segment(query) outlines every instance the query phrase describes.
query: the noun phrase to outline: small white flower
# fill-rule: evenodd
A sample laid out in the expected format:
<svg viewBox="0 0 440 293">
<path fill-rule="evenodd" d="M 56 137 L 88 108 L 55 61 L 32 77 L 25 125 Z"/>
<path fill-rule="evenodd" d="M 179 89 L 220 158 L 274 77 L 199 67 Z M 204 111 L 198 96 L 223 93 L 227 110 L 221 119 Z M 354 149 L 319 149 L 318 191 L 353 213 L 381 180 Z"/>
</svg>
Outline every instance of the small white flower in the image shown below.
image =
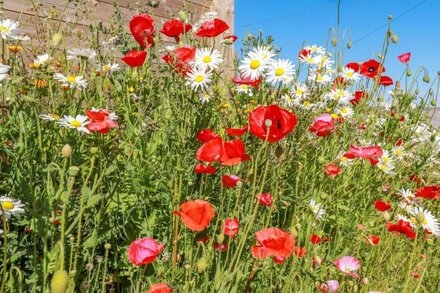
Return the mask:
<svg viewBox="0 0 440 293">
<path fill-rule="evenodd" d="M 94 50 L 86 48 L 75 48 L 67 51 L 67 60 L 87 60 L 92 61 L 94 60 L 96 56 L 96 52 Z"/>
<path fill-rule="evenodd" d="M 29 36 L 21 34 L 22 35 L 16 35 L 12 36 L 12 40 L 13 39 L 16 41 L 26 42 L 32 39 Z"/>
<path fill-rule="evenodd" d="M 395 174 L 393 170 L 395 166 L 394 165 L 385 163 L 380 161 L 376 166 L 386 174 L 393 175 Z"/>
<path fill-rule="evenodd" d="M 311 82 L 315 82 L 319 84 L 327 84 L 331 82 L 331 76 L 327 74 L 324 74 L 316 72 L 311 72 L 309 75 L 308 80 Z"/>
<path fill-rule="evenodd" d="M 65 87 L 73 89 L 77 88 L 81 90 L 82 89 L 86 87 L 87 87 L 87 81 L 81 76 L 72 75 L 67 77 L 62 74 L 58 73 L 53 77 L 57 80 L 61 82 L 63 87 Z"/>
<path fill-rule="evenodd" d="M 303 49 L 309 50 L 312 54 L 317 54 L 321 55 L 325 53 L 326 52 L 324 48 L 320 46 L 314 45 L 310 45 L 312 46 L 307 46 Z"/>
<path fill-rule="evenodd" d="M 392 164 L 393 162 L 393 158 L 390 156 L 388 151 L 387 150 L 383 150 L 383 154 L 382 155 L 379 159 L 379 161 L 385 164 Z"/>
<path fill-rule="evenodd" d="M 202 91 L 204 92 L 200 93 L 199 98 L 202 104 L 209 103 L 211 101 L 212 97 L 212 92 L 210 91 Z"/>
<path fill-rule="evenodd" d="M 421 207 L 416 207 L 414 208 L 413 208 L 411 212 L 410 212 L 412 216 L 416 218 L 416 220 L 423 228 L 427 230 L 431 233 L 436 236 L 440 236 L 440 232 L 439 223 L 437 219 L 430 211 L 426 210 L 425 210 Z"/>
<path fill-rule="evenodd" d="M 339 157 L 340 164 L 343 166 L 348 167 L 353 163 L 353 160 L 351 159 L 349 159 L 342 155 L 342 156 Z"/>
<path fill-rule="evenodd" d="M 108 63 L 110 64 L 103 65 L 101 69 L 102 72 L 106 72 L 111 73 L 118 71 L 121 69 L 119 65 L 120 64 L 114 63 Z"/>
<path fill-rule="evenodd" d="M 34 63 L 40 66 L 43 66 L 49 63 L 53 58 L 48 54 L 45 54 L 37 56 L 35 60 L 34 59 Z"/>
<path fill-rule="evenodd" d="M 236 91 L 239 93 L 245 94 L 251 97 L 252 95 L 253 97 L 253 93 L 252 88 L 254 87 L 244 84 L 238 84 L 236 87 Z"/>
<path fill-rule="evenodd" d="M 217 69 L 220 64 L 221 64 L 223 60 L 221 55 L 219 51 L 215 49 L 205 48 L 201 48 L 203 49 L 197 49 L 195 58 L 192 64 L 199 69 L 204 70 L 209 69 L 214 70 L 212 69 Z"/>
<path fill-rule="evenodd" d="M 346 66 L 340 74 L 340 76 L 344 78 L 345 80 L 350 81 L 358 81 L 360 79 L 360 75 L 352 69 L 347 67 Z"/>
<path fill-rule="evenodd" d="M 9 77 L 10 76 L 6 73 L 8 73 L 11 67 L 7 65 L 0 63 L 0 82 L 4 80 L 7 80 Z"/>
<path fill-rule="evenodd" d="M 412 212 L 411 211 L 414 207 L 412 203 L 409 203 L 405 201 L 404 202 L 400 202 L 398 206 L 403 210 L 408 213 Z"/>
<path fill-rule="evenodd" d="M 336 114 L 341 117 L 344 118 L 349 118 L 353 116 L 354 112 L 351 107 L 347 106 L 343 106 L 336 109 Z"/>
<path fill-rule="evenodd" d="M 318 220 L 321 220 L 324 215 L 325 215 L 325 211 L 326 210 L 322 209 L 322 205 L 320 203 L 316 203 L 312 198 L 309 203 L 309 206 L 313 213 L 314 213 Z"/>
<path fill-rule="evenodd" d="M 406 203 L 412 204 L 416 202 L 417 198 L 416 198 L 414 193 L 407 189 L 401 189 L 400 191 L 399 189 L 399 194 Z"/>
<path fill-rule="evenodd" d="M 40 117 L 42 120 L 49 121 L 57 121 L 62 118 L 59 115 L 55 114 L 41 114 Z"/>
<path fill-rule="evenodd" d="M 329 68 L 329 70 L 334 62 L 326 55 L 324 54 L 320 54 L 314 57 L 314 64 L 318 66 L 320 68 Z"/>
<path fill-rule="evenodd" d="M 187 75 L 186 80 L 187 78 L 187 85 L 190 85 L 193 89 L 194 90 L 202 89 L 202 90 L 206 88 L 207 86 L 211 81 L 212 74 L 211 72 L 207 72 L 204 70 L 197 69 L 193 68 Z"/>
<path fill-rule="evenodd" d="M 272 83 L 272 85 L 276 85 L 280 83 L 286 85 L 293 81 L 294 75 L 294 66 L 291 61 L 284 59 L 280 59 L 269 63 L 267 67 L 266 78 L 267 82 Z"/>
<path fill-rule="evenodd" d="M 403 160 L 406 155 L 405 151 L 403 146 L 397 146 L 393 147 L 392 151 L 391 151 L 394 156 L 399 160 Z"/>
<path fill-rule="evenodd" d="M 297 97 L 301 98 L 305 98 L 307 95 L 309 91 L 309 89 L 306 84 L 300 83 L 296 83 L 295 86 L 294 95 Z"/>
<path fill-rule="evenodd" d="M 89 122 L 87 116 L 82 115 L 78 115 L 75 117 L 69 116 L 67 115 L 60 119 L 58 123 L 62 126 L 70 128 L 75 129 L 80 132 L 90 133 L 90 132 L 86 127 L 86 126 Z"/>
<path fill-rule="evenodd" d="M 343 89 L 341 89 L 335 88 L 337 89 L 332 89 L 330 93 L 326 95 L 325 99 L 333 100 L 338 102 L 338 104 L 348 104 L 351 98 L 353 97 L 351 93 Z"/>
<path fill-rule="evenodd" d="M 19 24 L 17 21 L 15 21 L 8 19 L 4 19 L 0 21 L 0 34 L 2 38 L 6 40 L 6 39 L 14 37 L 18 32 L 18 28 Z"/>
<path fill-rule="evenodd" d="M 9 219 L 11 215 L 16 215 L 24 212 L 24 204 L 19 200 L 14 199 L 5 195 L 1 197 L 0 198 L 0 203 L 1 207 L 0 211 L 0 215 L 4 214 L 5 215 L 7 219 Z"/>
</svg>

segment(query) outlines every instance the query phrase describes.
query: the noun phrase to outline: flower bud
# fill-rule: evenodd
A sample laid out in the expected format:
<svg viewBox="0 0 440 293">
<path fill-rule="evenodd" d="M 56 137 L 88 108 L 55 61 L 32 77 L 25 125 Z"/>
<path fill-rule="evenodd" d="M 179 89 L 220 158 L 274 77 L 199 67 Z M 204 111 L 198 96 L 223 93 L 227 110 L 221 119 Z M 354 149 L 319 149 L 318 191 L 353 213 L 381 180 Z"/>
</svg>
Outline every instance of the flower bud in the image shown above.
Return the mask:
<svg viewBox="0 0 440 293">
<path fill-rule="evenodd" d="M 332 41 L 332 46 L 335 47 L 337 46 L 338 42 L 338 41 L 337 37 L 333 37 L 331 43 Z"/>
<path fill-rule="evenodd" d="M 386 220 L 384 221 L 389 221 L 390 219 L 390 214 L 386 211 L 385 210 L 382 214 L 384 219 Z"/>
<path fill-rule="evenodd" d="M 391 15 L 389 15 L 387 16 L 388 20 L 392 20 L 393 18 L 393 16 Z"/>
<path fill-rule="evenodd" d="M 93 268 L 94 267 L 92 263 L 88 263 L 85 265 L 85 269 L 88 271 L 91 271 Z"/>
<path fill-rule="evenodd" d="M 362 279 L 362 284 L 367 285 L 369 282 L 368 278 L 366 277 Z"/>
<path fill-rule="evenodd" d="M 93 155 L 97 154 L 99 150 L 98 147 L 91 147 L 90 149 L 90 153 Z"/>
<path fill-rule="evenodd" d="M 437 105 L 437 101 L 433 99 L 432 99 L 430 103 L 432 107 L 435 107 Z"/>
<path fill-rule="evenodd" d="M 415 94 L 417 95 L 421 92 L 418 90 L 419 89 L 415 90 Z"/>
<path fill-rule="evenodd" d="M 197 265 L 198 272 L 200 273 L 204 271 L 205 271 L 205 270 L 209 265 L 207 258 L 203 257 L 198 260 L 196 265 Z"/>
<path fill-rule="evenodd" d="M 74 236 L 70 236 L 69 239 L 70 242 L 74 242 L 75 241 L 75 237 Z"/>
<path fill-rule="evenodd" d="M 426 74 L 425 76 L 424 74 L 423 80 L 425 83 L 429 83 L 430 82 L 430 78 L 428 74 Z"/>
<path fill-rule="evenodd" d="M 242 181 L 238 181 L 236 184 L 236 186 L 239 190 L 241 188 L 243 184 Z"/>
<path fill-rule="evenodd" d="M 72 152 L 72 148 L 69 144 L 65 144 L 62 148 L 61 153 L 64 158 L 69 158 L 71 156 Z"/>
<path fill-rule="evenodd" d="M 347 49 L 351 49 L 352 47 L 352 41 L 350 40 L 347 44 Z"/>
<path fill-rule="evenodd" d="M 58 46 L 61 42 L 62 38 L 62 34 L 60 33 L 56 33 L 52 36 L 51 45 L 54 47 Z"/>
<path fill-rule="evenodd" d="M 60 270 L 55 272 L 51 280 L 51 285 L 50 283 L 52 293 L 64 293 L 66 292 L 68 287 L 69 279 L 68 273 L 64 270 Z"/>
<path fill-rule="evenodd" d="M 410 68 L 408 68 L 406 74 L 408 77 L 412 76 L 412 72 Z"/>
<path fill-rule="evenodd" d="M 397 44 L 399 41 L 399 39 L 397 35 L 396 34 L 392 34 L 391 39 L 394 44 Z"/>
<path fill-rule="evenodd" d="M 69 176 L 74 177 L 76 177 L 79 173 L 80 170 L 79 167 L 75 166 L 70 166 L 68 172 L 69 172 Z"/>
<path fill-rule="evenodd" d="M 178 14 L 178 18 L 183 22 L 186 22 L 187 18 L 186 12 L 182 10 L 179 10 Z"/>
<path fill-rule="evenodd" d="M 376 55 L 378 56 L 378 59 L 383 59 L 383 55 L 381 54 Z"/>
<path fill-rule="evenodd" d="M 266 119 L 265 122 L 265 126 L 269 128 L 270 127 L 272 126 L 272 120 L 268 119 Z"/>
<path fill-rule="evenodd" d="M 221 235 L 220 233 L 217 237 L 217 242 L 219 243 L 223 243 L 225 237 L 223 233 Z"/>
<path fill-rule="evenodd" d="M 106 243 L 104 246 L 105 250 L 110 250 L 112 246 L 111 245 L 110 243 Z"/>
</svg>

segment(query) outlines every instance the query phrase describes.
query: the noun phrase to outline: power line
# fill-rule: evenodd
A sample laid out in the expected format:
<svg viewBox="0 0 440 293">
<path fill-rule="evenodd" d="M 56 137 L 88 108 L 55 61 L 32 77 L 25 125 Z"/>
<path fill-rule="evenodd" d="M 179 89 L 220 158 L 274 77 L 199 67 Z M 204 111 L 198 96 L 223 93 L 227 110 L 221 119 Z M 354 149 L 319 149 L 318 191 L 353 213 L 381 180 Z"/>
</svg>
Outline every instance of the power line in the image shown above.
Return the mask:
<svg viewBox="0 0 440 293">
<path fill-rule="evenodd" d="M 363 40 L 380 30 L 388 25 L 388 23 L 384 24 L 370 32 L 353 42 L 353 44 L 355 44 Z M 395 17 L 393 17 L 393 19 L 394 21 L 407 14 L 417 8 L 429 0 L 423 0 L 423 1 L 412 7 Z"/>
</svg>

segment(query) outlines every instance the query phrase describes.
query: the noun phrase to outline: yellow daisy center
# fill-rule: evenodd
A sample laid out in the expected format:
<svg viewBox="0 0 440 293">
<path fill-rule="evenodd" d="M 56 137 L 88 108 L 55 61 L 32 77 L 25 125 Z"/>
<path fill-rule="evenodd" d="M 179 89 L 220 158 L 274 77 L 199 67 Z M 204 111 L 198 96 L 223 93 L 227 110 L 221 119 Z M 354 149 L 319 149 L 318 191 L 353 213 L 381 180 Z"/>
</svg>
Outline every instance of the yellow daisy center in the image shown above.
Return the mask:
<svg viewBox="0 0 440 293">
<path fill-rule="evenodd" d="M 60 116 L 56 114 L 49 114 L 50 117 L 54 119 L 60 119 Z"/>
<path fill-rule="evenodd" d="M 259 61 L 255 59 L 251 61 L 250 64 L 250 68 L 254 70 L 259 68 L 261 64 L 260 61 Z"/>
<path fill-rule="evenodd" d="M 9 28 L 4 26 L 0 26 L 0 32 L 9 33 L 10 32 Z"/>
<path fill-rule="evenodd" d="M 320 75 L 317 76 L 317 81 L 322 81 L 323 79 L 324 78 Z"/>
<path fill-rule="evenodd" d="M 395 150 L 395 155 L 400 156 L 398 157 L 403 156 L 403 154 L 402 150 L 398 149 Z"/>
<path fill-rule="evenodd" d="M 248 89 L 248 85 L 241 85 L 241 89 L 243 90 L 247 90 Z"/>
<path fill-rule="evenodd" d="M 81 127 L 82 125 L 82 123 L 81 122 L 77 120 L 74 120 L 70 122 L 70 125 L 74 127 Z"/>
<path fill-rule="evenodd" d="M 331 116 L 333 119 L 337 119 L 339 116 L 337 114 L 333 113 L 332 112 Z"/>
<path fill-rule="evenodd" d="M 303 104 L 305 106 L 310 106 L 311 103 L 308 101 L 304 101 Z"/>
<path fill-rule="evenodd" d="M 275 70 L 275 76 L 276 76 L 278 77 L 283 75 L 285 71 L 284 70 L 283 68 L 279 68 Z"/>
<path fill-rule="evenodd" d="M 311 210 L 315 213 L 317 213 L 319 211 L 318 207 L 314 206 L 310 208 L 312 209 Z"/>
<path fill-rule="evenodd" d="M 346 73 L 347 78 L 348 77 L 353 77 L 353 72 L 349 71 Z"/>
<path fill-rule="evenodd" d="M 298 90 L 296 91 L 298 95 L 302 95 L 304 92 L 304 91 L 300 89 L 296 89 Z"/>
<path fill-rule="evenodd" d="M 346 108 L 342 108 L 340 111 L 341 113 L 346 114 L 348 112 Z"/>
<path fill-rule="evenodd" d="M 206 64 L 211 62 L 212 61 L 212 57 L 210 56 L 205 56 L 204 58 L 203 56 L 202 62 Z"/>
<path fill-rule="evenodd" d="M 389 163 L 390 161 L 389 157 L 383 157 L 382 159 L 385 163 Z"/>
<path fill-rule="evenodd" d="M 9 211 L 7 210 L 12 210 L 14 207 L 14 203 L 11 201 L 3 201 L 1 204 L 1 205 L 3 209 L 4 210 Z"/>
<path fill-rule="evenodd" d="M 388 169 L 388 168 L 385 164 L 381 164 L 380 166 L 379 164 L 379 168 L 384 171 L 387 171 Z"/>
<path fill-rule="evenodd" d="M 202 75 L 198 75 L 195 77 L 195 81 L 199 83 L 203 81 L 204 80 L 204 76 Z"/>
<path fill-rule="evenodd" d="M 104 65 L 103 69 L 106 71 L 108 71 L 112 68 L 108 65 Z"/>
<path fill-rule="evenodd" d="M 70 76 L 66 78 L 69 83 L 74 83 L 76 79 L 77 78 L 73 75 L 71 76 Z"/>
</svg>

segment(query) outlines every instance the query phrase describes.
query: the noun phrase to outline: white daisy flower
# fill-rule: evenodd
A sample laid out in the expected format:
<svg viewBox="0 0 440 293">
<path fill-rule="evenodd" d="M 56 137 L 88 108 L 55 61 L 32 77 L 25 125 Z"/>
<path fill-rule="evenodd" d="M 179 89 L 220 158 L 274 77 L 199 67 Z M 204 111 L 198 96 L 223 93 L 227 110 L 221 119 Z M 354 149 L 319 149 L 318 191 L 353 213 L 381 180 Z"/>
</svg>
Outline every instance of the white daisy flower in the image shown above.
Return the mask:
<svg viewBox="0 0 440 293">
<path fill-rule="evenodd" d="M 43 66 L 49 63 L 53 58 L 48 54 L 45 54 L 37 56 L 35 60 L 34 59 L 34 64 L 37 64 L 39 66 Z"/>
<path fill-rule="evenodd" d="M 199 98 L 202 104 L 209 103 L 211 100 L 213 96 L 211 91 L 202 91 L 204 92 L 200 93 Z"/>
<path fill-rule="evenodd" d="M 310 54 L 306 55 L 308 56 L 302 55 L 299 57 L 299 62 L 304 63 L 306 63 L 310 65 L 316 65 L 316 59 Z"/>
<path fill-rule="evenodd" d="M 406 155 L 405 151 L 403 146 L 395 146 L 391 151 L 394 156 L 399 160 L 403 160 Z"/>
<path fill-rule="evenodd" d="M 199 69 L 204 70 L 209 69 L 214 70 L 212 69 L 217 69 L 220 64 L 221 64 L 223 60 L 221 55 L 219 51 L 215 49 L 205 48 L 201 48 L 203 49 L 197 49 L 195 58 L 192 64 Z"/>
<path fill-rule="evenodd" d="M 275 85 L 280 83 L 286 85 L 293 81 L 294 75 L 294 66 L 291 61 L 284 59 L 279 59 L 268 64 L 266 75 L 267 82 L 272 83 L 272 85 Z"/>
<path fill-rule="evenodd" d="M 87 81 L 81 76 L 72 75 L 67 77 L 62 74 L 58 73 L 53 77 L 57 80 L 61 82 L 63 87 L 74 89 L 77 88 L 81 90 L 82 89 L 86 87 L 87 87 Z"/>
<path fill-rule="evenodd" d="M 41 114 L 40 117 L 42 120 L 49 121 L 57 121 L 62 118 L 59 115 L 55 114 Z"/>
<path fill-rule="evenodd" d="M 242 85 L 237 85 L 236 87 L 236 91 L 239 93 L 245 94 L 251 97 L 252 95 L 253 97 L 253 93 L 252 88 L 254 87 L 244 84 L 240 84 Z"/>
<path fill-rule="evenodd" d="M 330 93 L 326 95 L 325 99 L 333 100 L 338 102 L 338 104 L 348 104 L 351 98 L 353 97 L 351 93 L 344 89 L 340 89 L 336 88 L 337 89 L 332 89 Z"/>
<path fill-rule="evenodd" d="M 353 163 L 353 160 L 347 158 L 342 155 L 342 156 L 339 157 L 340 164 L 343 166 L 348 167 Z"/>
<path fill-rule="evenodd" d="M 382 155 L 379 159 L 380 162 L 387 164 L 392 164 L 393 162 L 393 158 L 392 158 L 387 150 L 383 150 L 383 154 Z"/>
<path fill-rule="evenodd" d="M 1 197 L 0 198 L 0 203 L 1 207 L 0 211 L 0 215 L 3 214 L 5 215 L 7 219 L 9 219 L 11 215 L 16 215 L 24 212 L 24 204 L 19 200 L 14 199 L 5 195 Z"/>
<path fill-rule="evenodd" d="M 6 73 L 8 73 L 11 67 L 7 65 L 0 63 L 0 82 L 4 80 L 7 80 L 9 77 L 10 76 Z"/>
<path fill-rule="evenodd" d="M 414 207 L 412 203 L 409 203 L 405 201 L 406 202 L 400 202 L 398 205 L 398 207 L 405 211 L 405 212 L 410 213 L 411 211 Z"/>
<path fill-rule="evenodd" d="M 78 115 L 75 117 L 69 116 L 67 115 L 60 119 L 58 123 L 62 126 L 74 129 L 76 129 L 80 132 L 90 133 L 90 132 L 86 127 L 86 126 L 89 122 L 87 116 L 82 115 Z"/>
<path fill-rule="evenodd" d="M 322 210 L 322 205 L 320 203 L 316 203 L 315 200 L 311 199 L 309 203 L 309 206 L 313 213 L 314 213 L 318 220 L 321 220 L 322 218 L 325 214 L 325 210 L 323 208 Z"/>
<path fill-rule="evenodd" d="M 201 70 L 196 68 L 193 68 L 187 75 L 186 80 L 187 78 L 187 85 L 190 85 L 193 89 L 194 90 L 198 90 L 200 87 L 203 91 L 211 81 L 212 73 L 210 72 L 206 72 L 205 70 Z"/>
<path fill-rule="evenodd" d="M 320 46 L 314 45 L 310 46 L 306 46 L 304 49 L 308 50 L 313 54 L 319 54 L 321 55 L 325 53 L 326 52 L 324 48 Z"/>
<path fill-rule="evenodd" d="M 395 174 L 393 170 L 395 166 L 391 164 L 388 164 L 383 162 L 379 162 L 376 166 L 386 174 L 393 175 Z"/>
<path fill-rule="evenodd" d="M 6 40 L 7 39 L 12 37 L 18 33 L 18 30 L 19 22 L 8 19 L 4 19 L 0 21 L 0 34 L 2 38 Z"/>
<path fill-rule="evenodd" d="M 284 94 L 283 96 L 282 94 L 281 100 L 282 104 L 288 107 L 291 107 L 295 105 L 295 100 L 292 96 L 288 94 Z"/>
<path fill-rule="evenodd" d="M 314 60 L 315 58 L 314 64 L 318 66 L 320 68 L 326 68 L 330 67 L 334 63 L 327 55 L 323 54 L 320 54 L 314 57 Z"/>
<path fill-rule="evenodd" d="M 351 107 L 347 106 L 342 106 L 338 108 L 337 107 L 336 111 L 335 111 L 337 115 L 343 118 L 351 118 L 353 116 L 354 112 Z"/>
<path fill-rule="evenodd" d="M 411 211 L 411 215 L 416 218 L 417 223 L 419 223 L 423 228 L 427 230 L 431 233 L 436 236 L 440 236 L 440 232 L 439 223 L 437 219 L 430 211 L 426 210 L 425 210 L 421 207 L 416 207 Z"/>
<path fill-rule="evenodd" d="M 340 74 L 340 76 L 344 78 L 345 80 L 350 81 L 358 81 L 360 79 L 360 75 L 352 69 L 347 67 L 346 66 Z"/>
<path fill-rule="evenodd" d="M 255 80 L 257 79 L 263 74 L 267 64 L 266 63 L 261 56 L 257 56 L 256 54 L 251 52 L 241 61 L 239 68 L 239 70 L 244 78 L 250 77 L 251 79 Z"/>
<path fill-rule="evenodd" d="M 269 46 L 259 46 L 255 48 L 252 51 L 254 54 L 262 58 L 262 60 L 266 63 L 271 62 L 273 57 L 276 55 Z"/>
<path fill-rule="evenodd" d="M 21 35 L 16 35 L 12 36 L 12 40 L 13 39 L 16 41 L 26 42 L 32 39 L 30 37 L 26 35 L 20 34 Z"/>
<path fill-rule="evenodd" d="M 327 74 L 324 74 L 316 72 L 311 72 L 309 75 L 308 79 L 310 82 L 314 82 L 314 81 L 319 84 L 327 84 L 331 82 L 331 76 Z"/>
<path fill-rule="evenodd" d="M 93 61 L 96 56 L 96 51 L 92 50 L 94 49 L 84 48 L 75 48 L 67 51 L 67 60 L 86 60 Z"/>
<path fill-rule="evenodd" d="M 400 191 L 399 189 L 399 194 L 405 202 L 410 203 L 408 204 L 412 204 L 416 202 L 417 202 L 417 198 L 416 198 L 414 193 L 407 189 L 401 189 Z"/>
<path fill-rule="evenodd" d="M 302 83 L 296 83 L 295 86 L 294 95 L 297 97 L 302 98 L 306 97 L 309 90 L 307 86 L 308 85 L 306 85 Z"/>
<path fill-rule="evenodd" d="M 119 64 L 115 63 L 109 63 L 107 64 L 102 66 L 101 71 L 104 72 L 112 73 L 120 70 L 121 68 Z"/>
</svg>

